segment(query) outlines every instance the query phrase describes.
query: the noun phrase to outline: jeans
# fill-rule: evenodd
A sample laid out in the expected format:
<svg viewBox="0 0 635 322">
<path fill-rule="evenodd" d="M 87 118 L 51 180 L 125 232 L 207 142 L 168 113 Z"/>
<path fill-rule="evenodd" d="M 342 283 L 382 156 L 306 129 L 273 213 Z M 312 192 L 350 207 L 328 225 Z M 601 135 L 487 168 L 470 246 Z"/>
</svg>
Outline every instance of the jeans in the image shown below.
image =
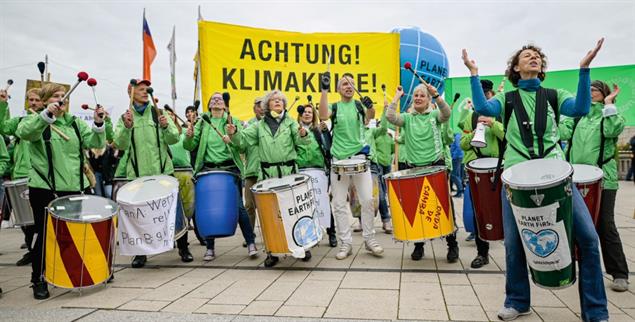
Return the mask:
<svg viewBox="0 0 635 322">
<path fill-rule="evenodd" d="M 462 163 L 462 158 L 460 159 L 452 159 L 453 168 L 452 170 L 450 180 L 451 178 L 451 184 L 455 185 L 457 189 L 457 196 L 458 196 L 462 195 L 464 188 L 463 190 L 464 172 L 464 167 Z"/>
<path fill-rule="evenodd" d="M 614 215 L 614 209 L 617 190 L 604 189 L 602 193 L 600 208 L 600 212 L 597 229 L 600 241 L 602 256 L 606 272 L 614 278 L 628 279 L 629 272 L 621 240 L 615 224 Z"/>
<path fill-rule="evenodd" d="M 579 252 L 579 274 L 578 283 L 582 316 L 582 321 L 594 321 L 608 318 L 607 301 L 600 262 L 599 240 L 587 208 L 580 193 L 574 185 L 572 185 L 573 216 L 575 237 Z M 523 246 L 510 203 L 503 188 L 501 192 L 502 198 L 504 236 L 504 242 L 506 254 L 506 297 L 504 306 L 513 308 L 520 312 L 524 312 L 530 310 L 530 288 L 527 264 Z"/>
<path fill-rule="evenodd" d="M 103 181 L 103 176 L 101 172 L 94 172 L 95 178 L 96 183 L 94 189 L 96 197 L 97 196 L 106 197 L 105 192 Z"/>
<path fill-rule="evenodd" d="M 379 188 L 379 211 L 381 218 L 382 222 L 389 222 L 391 219 L 386 198 L 387 190 L 385 179 L 384 181 L 383 176 L 390 173 L 390 166 L 383 166 L 375 163 L 371 163 L 371 172 L 373 176 L 377 177 Z"/>
</svg>

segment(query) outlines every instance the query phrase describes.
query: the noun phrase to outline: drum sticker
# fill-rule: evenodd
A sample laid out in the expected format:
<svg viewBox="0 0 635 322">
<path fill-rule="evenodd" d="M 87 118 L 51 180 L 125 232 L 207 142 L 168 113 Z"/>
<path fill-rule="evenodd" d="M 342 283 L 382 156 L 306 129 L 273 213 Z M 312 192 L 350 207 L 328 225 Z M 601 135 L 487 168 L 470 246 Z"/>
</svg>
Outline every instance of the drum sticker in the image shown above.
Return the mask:
<svg viewBox="0 0 635 322">
<path fill-rule="evenodd" d="M 559 207 L 559 203 L 557 202 L 549 205 L 537 208 L 525 208 L 516 206 L 512 204 L 514 215 L 523 245 L 529 266 L 538 271 L 551 271 L 563 269 L 570 265 L 572 261 L 568 238 L 564 224 L 564 221 L 557 221 L 557 211 Z"/>
<path fill-rule="evenodd" d="M 278 197 L 282 220 L 285 227 L 285 233 L 289 250 L 293 257 L 302 258 L 305 256 L 305 250 L 317 244 L 322 239 L 322 232 L 317 218 L 313 217 L 316 213 L 316 208 L 315 197 L 311 185 L 304 187 L 295 187 L 287 191 L 279 192 Z"/>
<path fill-rule="evenodd" d="M 178 191 L 176 188 L 171 194 L 165 197 L 147 201 L 136 205 L 132 205 L 120 203 L 120 209 L 119 214 L 120 222 L 118 231 L 118 237 L 121 255 L 149 255 L 162 253 L 173 249 L 175 228 L 176 212 Z"/>
</svg>

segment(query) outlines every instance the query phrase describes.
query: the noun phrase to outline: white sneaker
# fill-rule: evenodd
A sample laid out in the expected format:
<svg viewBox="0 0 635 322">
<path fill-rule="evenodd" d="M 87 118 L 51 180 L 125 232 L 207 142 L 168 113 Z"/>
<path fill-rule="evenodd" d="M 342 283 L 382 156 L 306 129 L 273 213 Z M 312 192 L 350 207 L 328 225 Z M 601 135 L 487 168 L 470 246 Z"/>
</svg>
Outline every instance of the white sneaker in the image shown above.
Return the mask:
<svg viewBox="0 0 635 322">
<path fill-rule="evenodd" d="M 503 307 L 498 313 L 498 318 L 504 321 L 508 321 L 513 320 L 523 315 L 528 315 L 532 313 L 530 309 L 524 312 L 520 312 L 513 308 Z"/>
<path fill-rule="evenodd" d="M 212 249 L 207 249 L 207 250 L 203 258 L 203 261 L 209 262 L 215 259 L 215 251 Z"/>
<path fill-rule="evenodd" d="M 380 256 L 383 254 L 384 250 L 378 242 L 374 239 L 370 239 L 365 241 L 365 248 L 369 251 L 375 256 Z"/>
<path fill-rule="evenodd" d="M 255 244 L 252 243 L 247 246 L 248 250 L 248 253 L 249 257 L 257 257 L 258 253 L 258 251 Z"/>
<path fill-rule="evenodd" d="M 392 225 L 390 221 L 388 221 L 383 223 L 382 228 L 386 234 L 391 234 L 393 231 Z"/>
<path fill-rule="evenodd" d="M 624 292 L 628 290 L 629 288 L 628 284 L 629 284 L 628 280 L 626 279 L 621 278 L 617 278 L 613 280 L 611 287 L 612 290 L 616 292 Z"/>
<path fill-rule="evenodd" d="M 340 246 L 340 248 L 338 252 L 335 257 L 339 260 L 342 260 L 346 258 L 350 255 L 352 254 L 352 247 L 350 244 L 344 243 Z"/>
</svg>

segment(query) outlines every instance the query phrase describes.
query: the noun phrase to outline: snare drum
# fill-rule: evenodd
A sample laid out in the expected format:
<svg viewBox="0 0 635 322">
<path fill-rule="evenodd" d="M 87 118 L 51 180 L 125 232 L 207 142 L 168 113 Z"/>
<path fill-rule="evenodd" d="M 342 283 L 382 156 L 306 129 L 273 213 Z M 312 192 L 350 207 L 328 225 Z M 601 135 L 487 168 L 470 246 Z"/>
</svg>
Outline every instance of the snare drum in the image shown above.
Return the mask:
<svg viewBox="0 0 635 322">
<path fill-rule="evenodd" d="M 500 178 L 497 179 L 496 170 L 498 162 L 498 158 L 481 158 L 469 162 L 466 167 L 468 173 L 470 192 L 476 218 L 479 239 L 487 241 L 496 241 L 504 239 L 502 219 L 502 213 L 501 192 L 502 184 Z"/>
<path fill-rule="evenodd" d="M 265 246 L 268 252 L 274 255 L 291 255 L 296 258 L 304 258 L 305 251 L 318 244 L 323 236 L 316 213 L 316 205 L 314 192 L 309 175 L 303 174 L 293 174 L 279 179 L 275 178 L 264 180 L 253 186 L 252 190 L 258 211 Z"/>
<path fill-rule="evenodd" d="M 11 207 L 13 210 L 14 224 L 20 226 L 34 225 L 34 219 L 29 200 L 28 178 L 11 181 L 4 182 L 3 185 L 6 190 L 6 194 L 9 199 Z"/>
<path fill-rule="evenodd" d="M 335 174 L 340 175 L 352 175 L 366 172 L 369 168 L 370 164 L 370 161 L 365 159 L 346 159 L 342 160 L 332 161 L 332 168 Z"/>
<path fill-rule="evenodd" d="M 404 170 L 390 173 L 384 177 L 387 184 L 389 203 L 392 216 L 394 239 L 401 241 L 410 241 L 417 242 L 447 236 L 456 231 L 451 205 L 446 168 L 442 166 L 427 167 Z"/>
<path fill-rule="evenodd" d="M 534 283 L 538 286 L 551 289 L 568 287 L 574 283 L 576 278 L 575 263 L 572 257 L 573 245 L 572 180 L 573 168 L 568 162 L 555 159 L 537 159 L 523 162 L 506 169 L 502 174 L 502 178 L 518 229 L 519 236 L 522 241 L 527 260 Z"/>
<path fill-rule="evenodd" d="M 107 282 L 113 272 L 112 267 L 114 255 L 117 205 L 113 200 L 91 195 L 74 195 L 55 199 L 47 207 L 48 215 L 45 232 L 45 269 L 44 278 L 50 284 L 57 287 L 71 289 L 79 289 L 93 286 Z"/>
<path fill-rule="evenodd" d="M 573 180 L 581 194 L 590 213 L 594 224 L 597 229 L 598 221 L 600 214 L 600 208 L 602 193 L 602 185 L 603 173 L 602 169 L 594 166 L 582 164 L 573 164 Z"/>
</svg>

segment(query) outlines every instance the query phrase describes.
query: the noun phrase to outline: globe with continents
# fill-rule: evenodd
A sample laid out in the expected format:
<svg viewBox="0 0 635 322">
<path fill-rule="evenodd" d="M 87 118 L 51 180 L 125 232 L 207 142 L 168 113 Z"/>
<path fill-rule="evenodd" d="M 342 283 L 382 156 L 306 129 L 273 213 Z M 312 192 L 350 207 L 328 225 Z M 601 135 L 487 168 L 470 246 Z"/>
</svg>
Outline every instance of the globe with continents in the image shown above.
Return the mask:
<svg viewBox="0 0 635 322">
<path fill-rule="evenodd" d="M 311 217 L 306 216 L 297 220 L 296 224 L 294 226 L 293 233 L 294 239 L 297 245 L 302 246 L 308 245 L 315 242 L 319 241 L 321 238 L 321 232 L 319 228 Z"/>
<path fill-rule="evenodd" d="M 538 256 L 543 258 L 548 256 L 555 251 L 558 245 L 559 239 L 558 234 L 554 231 L 550 229 L 541 230 L 540 232 L 536 233 L 525 228 L 522 232 L 523 238 L 526 244 L 531 251 Z"/>
<path fill-rule="evenodd" d="M 411 96 L 414 88 L 421 83 L 418 78 L 414 76 L 412 72 L 404 68 L 405 63 L 410 63 L 413 70 L 427 82 L 436 87 L 439 93 L 443 93 L 445 84 L 444 81 L 449 75 L 449 63 L 444 49 L 439 41 L 432 35 L 423 31 L 420 27 L 412 26 L 408 27 L 396 27 L 391 32 L 400 34 L 400 83 L 403 87 L 405 93 L 400 102 L 401 110 L 405 112 L 411 101 Z"/>
</svg>

